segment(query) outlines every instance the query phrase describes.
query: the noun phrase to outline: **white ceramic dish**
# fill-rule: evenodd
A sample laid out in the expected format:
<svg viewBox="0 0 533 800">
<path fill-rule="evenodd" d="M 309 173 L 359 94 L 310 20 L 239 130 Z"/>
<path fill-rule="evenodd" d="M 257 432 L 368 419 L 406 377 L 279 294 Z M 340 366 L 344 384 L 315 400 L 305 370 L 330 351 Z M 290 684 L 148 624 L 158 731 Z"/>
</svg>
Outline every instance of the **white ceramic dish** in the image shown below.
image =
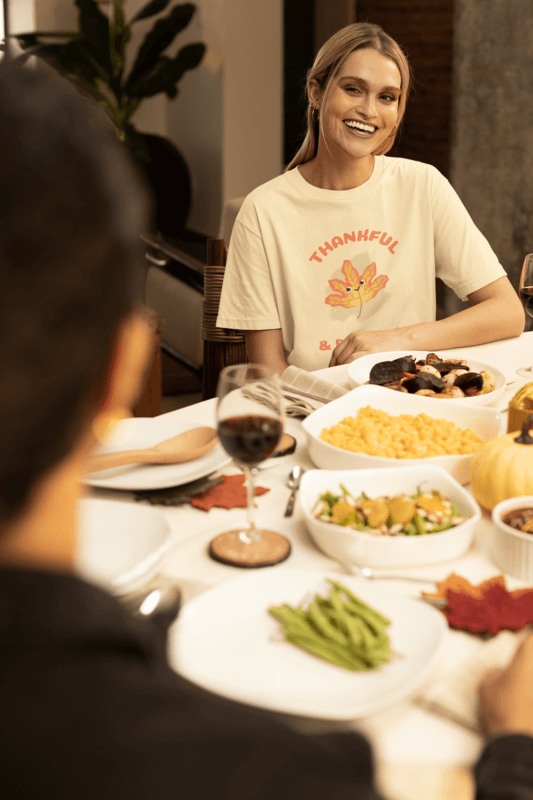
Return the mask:
<svg viewBox="0 0 533 800">
<path fill-rule="evenodd" d="M 446 628 L 444 615 L 420 601 L 389 593 L 365 581 L 349 576 L 313 571 L 293 570 L 282 567 L 253 573 L 221 584 L 195 597 L 186 604 L 171 632 L 169 655 L 174 668 L 189 680 L 211 691 L 237 701 L 279 712 L 322 719 L 346 720 L 364 716 L 391 705 L 414 692 L 438 664 Z M 393 649 L 402 655 L 376 670 L 360 673 L 349 672 L 314 657 L 286 642 L 277 640 L 281 625 L 267 613 L 270 606 L 285 603 L 300 604 L 309 593 L 328 592 L 327 575 L 335 578 L 393 621 L 389 629 Z"/>
<path fill-rule="evenodd" d="M 174 544 L 170 529 L 163 515 L 151 508 L 112 500 L 84 499 L 79 502 L 77 574 L 115 594 L 125 594 L 146 583 L 158 572 L 165 558 Z"/>
<path fill-rule="evenodd" d="M 521 496 L 504 500 L 497 504 L 492 511 L 492 520 L 495 527 L 493 538 L 493 546 L 492 557 L 494 561 L 503 571 L 515 577 L 529 582 L 533 582 L 533 535 L 516 530 L 502 522 L 501 517 L 512 510 L 533 506 L 533 496 Z"/>
<path fill-rule="evenodd" d="M 130 465 L 102 471 L 85 476 L 84 481 L 87 485 L 112 489 L 133 490 L 156 489 L 178 486 L 208 475 L 230 462 L 230 458 L 218 442 L 214 448 L 200 458 L 180 464 L 158 465 Z M 131 418 L 123 420 L 115 426 L 112 439 L 95 452 L 102 453 L 150 447 L 164 440 L 195 427 L 202 423 L 183 420 L 173 420 L 164 415 L 159 417 L 149 418 Z"/>
<path fill-rule="evenodd" d="M 351 363 L 348 368 L 348 378 L 351 386 L 356 387 L 366 384 L 369 379 L 370 370 L 376 364 L 382 361 L 390 361 L 406 355 L 412 355 L 416 360 L 425 359 L 429 351 L 413 351 L 409 353 L 402 351 L 392 351 L 364 356 Z M 442 402 L 458 402 L 481 406 L 493 406 L 499 401 L 505 390 L 506 380 L 504 374 L 493 366 L 465 357 L 471 371 L 478 372 L 485 371 L 490 373 L 494 376 L 496 383 L 496 389 L 489 393 L 470 397 L 466 397 L 459 400 L 441 399 Z M 443 359 L 460 357 L 456 352 L 438 351 L 437 355 Z M 430 398 L 433 402 L 440 398 Z"/>
<path fill-rule="evenodd" d="M 433 465 L 419 465 L 385 470 L 311 470 L 304 473 L 300 487 L 299 498 L 309 532 L 316 545 L 326 554 L 342 563 L 353 563 L 360 566 L 381 567 L 399 567 L 438 563 L 459 557 L 470 547 L 474 533 L 475 526 L 481 516 L 481 512 L 474 498 L 453 478 L 443 468 Z M 356 497 L 365 492 L 371 499 L 383 495 L 393 496 L 403 493 L 410 495 L 415 493 L 418 487 L 425 491 L 438 490 L 452 501 L 462 516 L 468 517 L 467 521 L 446 531 L 420 536 L 379 536 L 347 528 L 320 520 L 313 516 L 312 511 L 321 495 L 328 491 L 337 494 L 341 483 Z"/>
<path fill-rule="evenodd" d="M 322 469 L 363 469 L 434 464 L 442 467 L 462 484 L 468 483 L 472 455 L 451 455 L 437 456 L 420 459 L 397 459 L 368 455 L 347 450 L 330 444 L 320 439 L 321 432 L 349 416 L 355 417 L 360 409 L 367 406 L 384 411 L 392 415 L 424 413 L 431 417 L 452 421 L 462 429 L 470 428 L 485 441 L 500 434 L 502 422 L 501 414 L 495 409 L 477 406 L 468 406 L 464 403 L 437 403 L 431 398 L 392 391 L 383 387 L 367 385 L 355 389 L 315 411 L 303 421 L 302 426 L 306 433 L 309 455 L 315 465 Z"/>
</svg>

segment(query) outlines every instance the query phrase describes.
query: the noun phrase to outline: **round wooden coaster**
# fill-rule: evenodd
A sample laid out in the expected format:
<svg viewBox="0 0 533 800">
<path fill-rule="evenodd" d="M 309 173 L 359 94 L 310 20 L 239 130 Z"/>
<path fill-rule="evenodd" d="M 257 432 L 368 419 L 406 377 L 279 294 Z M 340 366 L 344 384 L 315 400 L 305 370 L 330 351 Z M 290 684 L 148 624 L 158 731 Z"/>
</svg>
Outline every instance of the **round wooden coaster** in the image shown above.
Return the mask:
<svg viewBox="0 0 533 800">
<path fill-rule="evenodd" d="M 222 533 L 210 542 L 209 553 L 213 559 L 225 564 L 247 568 L 254 568 L 273 565 L 281 562 L 289 557 L 291 550 L 291 545 L 288 539 L 280 534 L 266 530 L 260 529 L 261 540 L 247 544 L 239 538 L 242 529 Z"/>
</svg>

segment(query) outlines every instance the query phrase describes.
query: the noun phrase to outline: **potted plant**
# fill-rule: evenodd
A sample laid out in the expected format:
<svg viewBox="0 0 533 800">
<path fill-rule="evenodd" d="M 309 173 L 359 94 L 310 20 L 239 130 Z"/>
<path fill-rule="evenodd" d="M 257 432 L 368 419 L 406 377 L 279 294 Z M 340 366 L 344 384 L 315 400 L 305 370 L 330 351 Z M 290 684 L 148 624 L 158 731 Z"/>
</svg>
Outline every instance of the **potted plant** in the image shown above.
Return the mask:
<svg viewBox="0 0 533 800">
<path fill-rule="evenodd" d="M 155 196 L 157 228 L 168 235 L 178 235 L 183 231 L 190 206 L 190 178 L 184 159 L 172 143 L 162 137 L 137 132 L 131 120 L 134 114 L 145 99 L 163 92 L 171 99 L 177 96 L 179 82 L 185 72 L 198 66 L 205 52 L 205 45 L 201 42 L 185 45 L 173 59 L 163 53 L 179 33 L 187 27 L 196 9 L 192 3 L 174 5 L 166 16 L 159 18 L 144 38 L 131 68 L 126 75 L 126 49 L 131 37 L 132 25 L 164 11 L 171 0 L 153 0 L 141 9 L 128 24 L 125 19 L 121 0 L 113 0 L 113 10 L 109 18 L 100 9 L 96 0 L 73 0 L 78 9 L 78 32 L 36 32 L 16 35 L 27 56 L 33 54 L 49 60 L 94 96 L 113 122 L 119 138 L 129 146 L 146 176 Z"/>
</svg>

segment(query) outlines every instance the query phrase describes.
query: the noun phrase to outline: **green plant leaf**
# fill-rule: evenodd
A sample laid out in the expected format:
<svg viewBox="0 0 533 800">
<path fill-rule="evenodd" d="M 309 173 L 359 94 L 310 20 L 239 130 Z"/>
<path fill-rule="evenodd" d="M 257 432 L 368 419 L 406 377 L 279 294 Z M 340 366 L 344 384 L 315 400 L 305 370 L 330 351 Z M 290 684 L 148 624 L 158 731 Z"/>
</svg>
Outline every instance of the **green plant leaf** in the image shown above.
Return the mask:
<svg viewBox="0 0 533 800">
<path fill-rule="evenodd" d="M 92 47 L 100 51 L 101 55 L 99 62 L 106 66 L 110 73 L 111 67 L 109 53 L 109 44 L 110 36 L 109 21 L 105 15 L 101 12 L 95 0 L 74 0 L 79 12 L 78 16 L 81 35 L 88 40 Z"/>
<path fill-rule="evenodd" d="M 186 46 L 180 50 L 177 56 L 172 60 L 165 56 L 161 57 L 151 72 L 142 78 L 135 84 L 130 89 L 132 95 L 138 98 L 146 98 L 165 91 L 170 99 L 174 99 L 178 93 L 177 84 L 185 72 L 198 66 L 202 59 L 206 49 L 204 43 L 195 43 Z"/>
<path fill-rule="evenodd" d="M 134 65 L 126 83 L 125 90 L 131 95 L 131 87 L 143 77 L 149 75 L 157 63 L 161 54 L 172 42 L 177 34 L 181 32 L 189 23 L 196 9 L 194 5 L 187 3 L 174 7 L 168 16 L 157 21 L 152 29 L 145 38 L 140 48 Z"/>
<path fill-rule="evenodd" d="M 109 53 L 112 70 L 112 74 L 110 77 L 110 85 L 111 85 L 120 102 L 121 94 L 121 85 L 125 62 L 125 45 L 130 33 L 130 27 L 126 25 L 122 5 L 122 0 L 114 0 L 114 10 L 113 19 L 109 29 Z"/>
<path fill-rule="evenodd" d="M 170 67 L 170 78 L 176 83 L 180 80 L 184 72 L 195 68 L 199 65 L 203 58 L 206 50 L 205 44 L 199 42 L 190 44 L 183 47 L 172 61 Z"/>
<path fill-rule="evenodd" d="M 148 18 L 157 14 L 164 10 L 167 6 L 171 0 L 151 0 L 147 5 L 143 7 L 131 21 L 132 23 Z"/>
</svg>

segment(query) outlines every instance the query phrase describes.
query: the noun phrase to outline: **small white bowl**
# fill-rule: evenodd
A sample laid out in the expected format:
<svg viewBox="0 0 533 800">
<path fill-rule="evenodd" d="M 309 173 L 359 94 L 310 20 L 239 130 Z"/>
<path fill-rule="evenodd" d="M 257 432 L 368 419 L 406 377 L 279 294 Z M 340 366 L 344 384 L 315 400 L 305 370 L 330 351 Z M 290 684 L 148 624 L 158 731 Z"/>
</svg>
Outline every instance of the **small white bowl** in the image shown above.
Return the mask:
<svg viewBox="0 0 533 800">
<path fill-rule="evenodd" d="M 77 574 L 116 595 L 126 594 L 147 583 L 160 569 L 174 542 L 169 526 L 163 515 L 153 508 L 113 500 L 93 499 L 83 499 L 78 504 Z"/>
<path fill-rule="evenodd" d="M 492 556 L 494 561 L 503 572 L 525 581 L 533 581 L 533 535 L 516 530 L 502 521 L 501 517 L 510 511 L 524 507 L 533 506 L 533 496 L 521 496 L 504 500 L 497 504 L 492 511 L 492 520 L 496 529 L 493 538 L 493 549 Z"/>
<path fill-rule="evenodd" d="M 316 466 L 323 469 L 363 469 L 434 464 L 445 469 L 462 484 L 469 483 L 472 455 L 452 455 L 436 456 L 419 459 L 402 459 L 374 456 L 347 450 L 325 442 L 320 437 L 321 432 L 350 416 L 356 417 L 361 408 L 369 406 L 395 416 L 402 414 L 417 415 L 422 412 L 436 419 L 445 419 L 453 422 L 461 429 L 471 428 L 484 442 L 500 434 L 502 422 L 501 414 L 495 409 L 476 406 L 471 407 L 463 403 L 437 403 L 431 398 L 393 391 L 379 386 L 367 385 L 358 388 L 316 410 L 303 421 L 302 426 L 306 433 L 309 455 Z"/>
<path fill-rule="evenodd" d="M 475 525 L 481 516 L 479 507 L 473 497 L 441 467 L 432 465 L 424 466 L 420 465 L 383 471 L 379 469 L 361 470 L 310 470 L 303 474 L 300 490 L 300 502 L 311 537 L 321 550 L 339 562 L 375 567 L 402 567 L 438 563 L 459 557 L 469 548 L 473 538 Z M 364 491 L 371 499 L 380 496 L 394 496 L 401 493 L 414 494 L 419 486 L 425 491 L 438 490 L 452 501 L 466 521 L 446 531 L 418 536 L 380 536 L 351 529 L 323 521 L 314 517 L 312 511 L 321 495 L 328 491 L 338 493 L 341 482 L 356 497 Z"/>
<path fill-rule="evenodd" d="M 348 376 L 351 387 L 365 386 L 368 381 L 371 368 L 376 364 L 385 361 L 390 361 L 406 355 L 412 355 L 415 360 L 425 359 L 429 351 L 413 351 L 409 353 L 402 351 L 392 351 L 364 356 L 351 363 L 348 368 Z M 453 400 L 449 398 L 429 398 L 433 401 L 438 400 L 445 402 L 458 402 L 481 406 L 492 406 L 497 403 L 505 391 L 506 379 L 503 373 L 493 366 L 465 357 L 471 371 L 476 372 L 486 371 L 492 374 L 496 382 L 496 387 L 492 392 Z M 456 354 L 440 351 L 437 355 L 444 359 L 457 357 Z"/>
</svg>

